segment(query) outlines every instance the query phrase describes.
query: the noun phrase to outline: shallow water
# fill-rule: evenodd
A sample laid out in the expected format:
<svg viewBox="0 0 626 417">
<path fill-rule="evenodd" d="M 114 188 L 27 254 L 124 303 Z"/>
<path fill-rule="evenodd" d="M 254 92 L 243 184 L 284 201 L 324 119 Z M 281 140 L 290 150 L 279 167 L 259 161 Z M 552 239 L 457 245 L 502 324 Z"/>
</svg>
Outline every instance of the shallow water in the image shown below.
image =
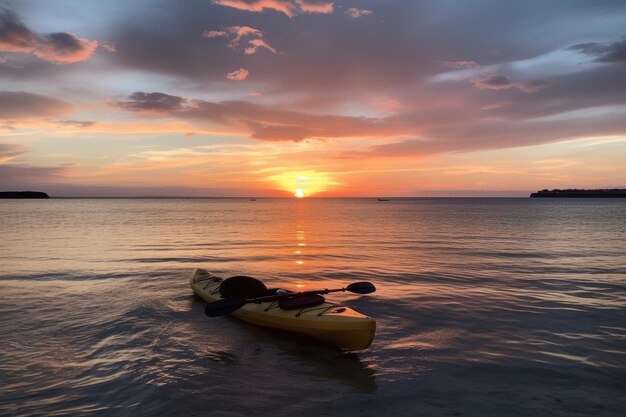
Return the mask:
<svg viewBox="0 0 626 417">
<path fill-rule="evenodd" d="M 370 199 L 133 199 L 55 199 L 38 201 L 0 201 L 0 415 L 143 415 L 288 416 L 293 415 L 564 416 L 569 415 L 622 416 L 626 403 L 626 202 L 617 200 L 469 199 L 394 199 L 386 203 Z M 379 291 L 372 296 L 338 295 L 329 296 L 377 319 L 377 338 L 368 350 L 351 354 L 302 338 L 257 328 L 227 317 L 210 319 L 203 315 L 204 302 L 193 296 L 188 284 L 189 274 L 198 266 L 222 276 L 247 274 L 284 288 L 329 287 L 364 279 L 375 283 Z"/>
</svg>

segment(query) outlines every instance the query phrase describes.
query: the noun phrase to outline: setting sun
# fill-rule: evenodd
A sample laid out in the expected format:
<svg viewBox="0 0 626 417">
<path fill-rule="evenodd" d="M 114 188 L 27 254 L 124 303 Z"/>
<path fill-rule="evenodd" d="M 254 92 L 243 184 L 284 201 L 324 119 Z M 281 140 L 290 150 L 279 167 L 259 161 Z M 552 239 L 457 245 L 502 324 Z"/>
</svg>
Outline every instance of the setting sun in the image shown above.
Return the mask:
<svg viewBox="0 0 626 417">
<path fill-rule="evenodd" d="M 335 186 L 340 184 L 333 180 L 329 174 L 325 172 L 309 171 L 301 171 L 299 172 L 288 172 L 271 176 L 266 179 L 278 184 L 281 189 L 293 193 L 295 197 L 300 198 L 317 194 L 318 193 L 327 191 Z"/>
</svg>

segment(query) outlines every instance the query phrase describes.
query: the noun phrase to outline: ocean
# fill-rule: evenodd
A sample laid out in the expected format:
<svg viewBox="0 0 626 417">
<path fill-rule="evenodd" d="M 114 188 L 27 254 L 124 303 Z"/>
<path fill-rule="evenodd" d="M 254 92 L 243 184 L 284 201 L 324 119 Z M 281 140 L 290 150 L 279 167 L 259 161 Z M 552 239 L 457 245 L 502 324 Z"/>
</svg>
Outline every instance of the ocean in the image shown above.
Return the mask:
<svg viewBox="0 0 626 417">
<path fill-rule="evenodd" d="M 65 199 L 0 201 L 0 416 L 176 416 L 622 416 L 626 407 L 626 202 L 619 199 L 390 199 L 244 199 Z M 372 281 L 379 290 L 372 295 L 333 294 L 326 297 L 377 319 L 377 335 L 370 349 L 350 354 L 312 340 L 252 326 L 229 317 L 207 318 L 203 311 L 205 303 L 191 292 L 188 279 L 194 268 L 204 268 L 220 276 L 251 275 L 273 286 L 291 289 L 332 288 L 356 281 Z"/>
</svg>

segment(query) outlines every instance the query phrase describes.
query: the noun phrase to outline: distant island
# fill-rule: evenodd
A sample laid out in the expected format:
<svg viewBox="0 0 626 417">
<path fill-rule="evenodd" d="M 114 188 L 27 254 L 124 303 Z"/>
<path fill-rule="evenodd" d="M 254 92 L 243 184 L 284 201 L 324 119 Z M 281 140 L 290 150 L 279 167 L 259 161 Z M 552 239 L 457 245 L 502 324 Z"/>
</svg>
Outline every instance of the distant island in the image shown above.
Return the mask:
<svg viewBox="0 0 626 417">
<path fill-rule="evenodd" d="M 0 192 L 0 199 L 46 199 L 50 198 L 47 193 L 43 192 L 27 191 L 12 191 L 8 192 Z"/>
<path fill-rule="evenodd" d="M 529 197 L 534 198 L 626 198 L 626 189 L 595 189 L 591 190 L 577 189 L 568 189 L 562 190 L 558 189 L 550 190 L 545 189 L 540 191 L 532 193 Z"/>
</svg>

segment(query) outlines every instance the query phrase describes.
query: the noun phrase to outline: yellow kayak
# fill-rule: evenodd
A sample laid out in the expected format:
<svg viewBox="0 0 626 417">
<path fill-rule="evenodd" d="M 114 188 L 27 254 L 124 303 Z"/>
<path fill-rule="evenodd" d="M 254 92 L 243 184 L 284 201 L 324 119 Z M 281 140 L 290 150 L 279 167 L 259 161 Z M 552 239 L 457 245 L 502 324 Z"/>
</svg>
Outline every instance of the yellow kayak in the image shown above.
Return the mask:
<svg viewBox="0 0 626 417">
<path fill-rule="evenodd" d="M 277 301 L 269 302 L 249 303 L 230 314 L 244 321 L 257 325 L 279 329 L 303 335 L 338 346 L 343 349 L 353 351 L 365 349 L 371 345 L 375 334 L 376 324 L 375 320 L 347 307 L 325 302 L 317 305 L 287 310 L 279 307 Z M 224 280 L 202 269 L 197 269 L 191 274 L 190 284 L 195 294 L 210 303 L 217 301 L 223 298 L 220 293 L 220 286 Z"/>
</svg>

